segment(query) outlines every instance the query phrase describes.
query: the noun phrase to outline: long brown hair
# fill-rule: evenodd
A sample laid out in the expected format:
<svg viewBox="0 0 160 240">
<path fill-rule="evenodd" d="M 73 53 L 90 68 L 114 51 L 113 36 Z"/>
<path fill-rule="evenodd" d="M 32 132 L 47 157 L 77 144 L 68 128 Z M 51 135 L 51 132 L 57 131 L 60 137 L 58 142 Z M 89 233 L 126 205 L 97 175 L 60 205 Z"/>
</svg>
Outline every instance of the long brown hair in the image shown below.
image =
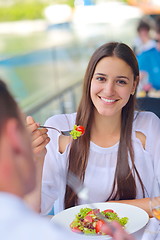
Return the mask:
<svg viewBox="0 0 160 240">
<path fill-rule="evenodd" d="M 78 108 L 76 120 L 76 124 L 84 126 L 86 130 L 85 134 L 76 140 L 72 142 L 69 155 L 69 162 L 68 171 L 72 171 L 74 173 L 83 181 L 84 181 L 85 172 L 88 161 L 89 150 L 90 144 L 90 134 L 93 118 L 93 112 L 94 106 L 91 100 L 90 91 L 91 81 L 97 64 L 102 58 L 106 57 L 115 56 L 121 59 L 127 63 L 131 68 L 133 72 L 135 81 L 139 76 L 139 70 L 137 61 L 135 55 L 130 47 L 123 43 L 114 42 L 110 42 L 103 45 L 96 50 L 93 54 L 90 60 L 84 77 L 83 88 L 83 92 L 81 100 Z M 117 159 L 117 163 L 114 181 L 112 191 L 108 199 L 105 200 L 124 199 L 134 199 L 136 196 L 136 191 L 135 174 L 137 175 L 141 185 L 144 196 L 144 187 L 140 177 L 134 163 L 134 154 L 131 137 L 132 133 L 132 124 L 134 119 L 135 99 L 136 92 L 130 96 L 128 103 L 124 106 L 122 110 L 121 123 L 121 129 L 119 146 Z M 69 186 L 66 186 L 65 201 L 65 208 L 71 207 L 76 205 L 78 199 L 76 194 L 72 190 Z M 128 152 L 130 156 L 132 164 L 131 169 L 128 161 Z"/>
</svg>

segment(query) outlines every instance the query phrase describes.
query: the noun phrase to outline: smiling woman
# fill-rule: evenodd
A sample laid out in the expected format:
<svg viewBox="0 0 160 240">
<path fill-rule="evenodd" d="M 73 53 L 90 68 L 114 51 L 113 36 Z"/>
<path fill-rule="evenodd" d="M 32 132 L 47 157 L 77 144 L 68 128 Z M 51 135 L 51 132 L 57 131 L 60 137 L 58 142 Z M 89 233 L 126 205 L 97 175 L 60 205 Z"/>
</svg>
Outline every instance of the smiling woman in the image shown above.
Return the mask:
<svg viewBox="0 0 160 240">
<path fill-rule="evenodd" d="M 84 184 L 88 190 L 88 196 L 91 202 L 120 201 L 138 206 L 144 209 L 149 213 L 148 198 L 150 196 L 152 179 L 154 175 L 159 174 L 159 157 L 160 141 L 159 137 L 160 127 L 160 120 L 152 113 L 135 111 L 136 92 L 139 80 L 139 72 L 137 60 L 133 52 L 130 47 L 123 43 L 115 42 L 109 42 L 99 47 L 93 54 L 89 62 L 84 78 L 82 97 L 78 108 L 77 113 L 67 114 L 62 114 L 50 117 L 46 122 L 46 126 L 52 126 L 62 130 L 72 129 L 74 125 L 82 125 L 85 129 L 85 133 L 77 139 L 73 140 L 71 137 L 61 136 L 58 132 L 48 131 L 50 142 L 46 144 L 46 136 L 43 141 L 43 135 L 39 130 L 33 119 L 28 122 L 28 127 L 33 136 L 33 145 L 36 152 L 36 157 L 43 158 L 46 153 L 44 164 L 42 183 L 41 211 L 46 214 L 54 207 L 55 214 L 66 208 L 80 204 L 87 203 L 87 200 L 79 199 L 75 192 L 67 185 L 67 180 L 68 172 L 73 172 Z M 44 149 L 47 144 L 47 153 Z M 153 143 L 156 138 L 156 144 Z"/>
<path fill-rule="evenodd" d="M 122 60 L 116 57 L 106 57 L 99 61 L 95 69 L 95 71 L 91 84 L 91 98 L 93 103 L 99 114 L 109 116 L 114 116 L 113 110 L 114 111 L 118 113 L 119 111 L 119 117 L 121 113 L 121 109 L 125 106 L 129 99 L 131 94 L 135 92 L 135 91 L 136 86 L 138 78 L 135 82 L 134 79 L 132 69 Z M 107 105 L 108 107 L 105 106 Z"/>
</svg>

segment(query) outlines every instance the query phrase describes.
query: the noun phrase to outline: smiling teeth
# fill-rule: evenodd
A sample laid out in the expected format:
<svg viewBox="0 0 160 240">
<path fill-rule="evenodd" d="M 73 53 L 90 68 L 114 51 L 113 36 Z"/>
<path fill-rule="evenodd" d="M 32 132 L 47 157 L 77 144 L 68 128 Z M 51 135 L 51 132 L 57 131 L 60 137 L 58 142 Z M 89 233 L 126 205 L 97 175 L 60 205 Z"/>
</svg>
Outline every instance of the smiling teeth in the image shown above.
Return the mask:
<svg viewBox="0 0 160 240">
<path fill-rule="evenodd" d="M 111 103 L 117 101 L 115 100 L 114 100 L 103 98 L 102 97 L 100 98 L 106 102 Z"/>
</svg>

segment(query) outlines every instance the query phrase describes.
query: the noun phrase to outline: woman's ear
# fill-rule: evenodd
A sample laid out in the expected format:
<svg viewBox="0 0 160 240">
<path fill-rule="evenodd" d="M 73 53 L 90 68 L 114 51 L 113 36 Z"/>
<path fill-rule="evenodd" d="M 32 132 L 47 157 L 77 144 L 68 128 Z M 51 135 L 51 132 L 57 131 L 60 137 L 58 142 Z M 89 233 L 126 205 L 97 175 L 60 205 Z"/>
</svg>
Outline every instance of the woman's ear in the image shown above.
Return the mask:
<svg viewBox="0 0 160 240">
<path fill-rule="evenodd" d="M 133 83 L 133 85 L 131 93 L 133 96 L 137 88 L 137 86 L 139 83 L 139 76 L 137 76 Z"/>
</svg>

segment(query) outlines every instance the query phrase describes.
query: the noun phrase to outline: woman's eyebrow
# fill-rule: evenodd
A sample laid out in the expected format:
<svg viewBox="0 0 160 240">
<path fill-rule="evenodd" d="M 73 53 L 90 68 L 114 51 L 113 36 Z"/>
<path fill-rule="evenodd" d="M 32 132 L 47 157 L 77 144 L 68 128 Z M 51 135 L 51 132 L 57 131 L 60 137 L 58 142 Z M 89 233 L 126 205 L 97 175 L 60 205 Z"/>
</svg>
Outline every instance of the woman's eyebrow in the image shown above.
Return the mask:
<svg viewBox="0 0 160 240">
<path fill-rule="evenodd" d="M 107 76 L 107 74 L 99 73 L 95 73 L 95 75 Z"/>
<path fill-rule="evenodd" d="M 127 79 L 129 82 L 129 78 L 125 76 L 121 75 L 120 76 L 116 76 L 116 78 L 120 78 Z M 95 73 L 95 75 L 99 75 L 107 77 L 108 75 L 107 74 L 99 73 Z"/>
<path fill-rule="evenodd" d="M 129 80 L 129 78 L 125 76 L 121 75 L 123 76 L 117 76 L 117 78 L 121 78 Z"/>
</svg>

